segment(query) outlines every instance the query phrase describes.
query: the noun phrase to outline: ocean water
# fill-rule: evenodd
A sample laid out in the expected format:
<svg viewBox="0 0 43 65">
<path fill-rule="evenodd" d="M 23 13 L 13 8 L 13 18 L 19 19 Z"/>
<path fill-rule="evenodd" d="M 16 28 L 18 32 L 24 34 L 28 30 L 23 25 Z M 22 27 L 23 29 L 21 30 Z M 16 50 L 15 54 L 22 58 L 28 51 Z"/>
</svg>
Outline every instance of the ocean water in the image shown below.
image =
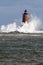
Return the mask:
<svg viewBox="0 0 43 65">
<path fill-rule="evenodd" d="M 10 33 L 8 34 L 0 34 L 0 65 L 43 65 L 43 34 L 35 34 L 37 33 L 34 34 L 30 33 L 30 34 L 16 33 Z"/>
</svg>

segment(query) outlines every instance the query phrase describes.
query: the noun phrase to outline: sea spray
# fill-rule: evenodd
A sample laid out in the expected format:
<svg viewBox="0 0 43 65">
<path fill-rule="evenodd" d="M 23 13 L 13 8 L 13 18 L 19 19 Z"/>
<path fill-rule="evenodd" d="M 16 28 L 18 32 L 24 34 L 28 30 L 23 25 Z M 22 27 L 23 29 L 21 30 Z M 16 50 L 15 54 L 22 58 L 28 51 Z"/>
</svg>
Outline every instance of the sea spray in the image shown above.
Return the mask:
<svg viewBox="0 0 43 65">
<path fill-rule="evenodd" d="M 17 27 L 16 29 L 16 23 L 15 22 L 10 24 L 9 24 L 5 26 L 6 25 L 2 25 L 1 28 L 1 32 L 12 32 L 16 31 Z"/>
<path fill-rule="evenodd" d="M 18 28 L 19 33 L 20 32 L 29 33 L 34 33 L 34 32 L 39 30 L 41 24 L 39 19 L 36 17 L 34 17 L 34 19 L 33 17 L 31 21 L 27 23 L 26 21 L 23 25 L 23 26 Z"/>
<path fill-rule="evenodd" d="M 40 30 L 40 24 L 41 24 L 39 19 L 36 17 L 32 17 L 31 21 L 27 23 L 27 22 L 21 24 L 22 26 L 17 25 L 16 22 L 10 23 L 12 24 L 5 25 L 1 25 L 0 30 L 2 32 L 15 32 L 16 31 L 26 33 L 34 33 L 36 31 Z"/>
</svg>

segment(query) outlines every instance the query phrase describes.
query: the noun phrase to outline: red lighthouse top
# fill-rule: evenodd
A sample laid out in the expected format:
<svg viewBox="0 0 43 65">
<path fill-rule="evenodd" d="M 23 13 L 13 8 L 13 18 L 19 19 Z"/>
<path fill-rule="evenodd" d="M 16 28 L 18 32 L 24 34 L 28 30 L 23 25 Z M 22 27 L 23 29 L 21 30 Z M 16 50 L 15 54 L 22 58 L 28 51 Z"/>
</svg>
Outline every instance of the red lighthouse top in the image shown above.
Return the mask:
<svg viewBox="0 0 43 65">
<path fill-rule="evenodd" d="M 23 14 L 23 17 L 22 22 L 25 22 L 23 23 L 28 22 L 29 22 L 30 18 L 30 16 L 28 12 L 27 11 L 26 9 Z"/>
</svg>

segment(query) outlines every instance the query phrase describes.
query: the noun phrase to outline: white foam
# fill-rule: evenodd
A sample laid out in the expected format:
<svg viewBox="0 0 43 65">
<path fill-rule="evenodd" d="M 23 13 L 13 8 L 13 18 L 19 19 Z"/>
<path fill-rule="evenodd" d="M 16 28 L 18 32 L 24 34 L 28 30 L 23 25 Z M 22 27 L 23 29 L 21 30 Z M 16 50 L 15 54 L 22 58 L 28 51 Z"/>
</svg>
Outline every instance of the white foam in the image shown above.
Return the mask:
<svg viewBox="0 0 43 65">
<path fill-rule="evenodd" d="M 16 31 L 26 33 L 43 33 L 43 31 L 40 31 L 40 27 L 41 25 L 40 21 L 37 17 L 33 17 L 30 22 L 26 23 L 28 22 L 23 23 L 22 26 L 19 26 L 19 24 L 17 28 L 17 25 L 15 22 L 7 25 L 1 25 L 0 30 L 0 32 L 12 32 Z M 38 30 L 39 30 L 39 31 L 38 32 Z"/>
<path fill-rule="evenodd" d="M 2 25 L 0 29 L 2 33 L 3 32 L 12 32 L 16 31 L 17 27 L 16 29 L 16 23 L 15 22 L 10 24 L 9 24 L 5 26 L 6 25 Z"/>
<path fill-rule="evenodd" d="M 38 29 L 39 31 L 40 25 L 40 21 L 41 20 L 37 19 L 37 17 L 33 18 L 29 23 L 25 22 L 22 27 L 19 27 L 18 30 L 20 32 L 29 33 L 33 33 L 37 31 Z"/>
</svg>

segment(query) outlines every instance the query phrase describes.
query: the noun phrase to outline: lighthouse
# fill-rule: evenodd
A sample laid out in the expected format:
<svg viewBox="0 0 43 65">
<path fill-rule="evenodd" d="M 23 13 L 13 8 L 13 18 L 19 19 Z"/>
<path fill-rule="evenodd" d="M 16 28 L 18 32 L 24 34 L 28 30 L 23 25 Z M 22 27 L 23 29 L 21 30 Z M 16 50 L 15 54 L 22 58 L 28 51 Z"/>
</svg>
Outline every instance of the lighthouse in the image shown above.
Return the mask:
<svg viewBox="0 0 43 65">
<path fill-rule="evenodd" d="M 27 11 L 26 9 L 23 14 L 22 22 L 25 22 L 23 23 L 27 22 L 27 24 L 30 20 L 30 15 Z"/>
</svg>

